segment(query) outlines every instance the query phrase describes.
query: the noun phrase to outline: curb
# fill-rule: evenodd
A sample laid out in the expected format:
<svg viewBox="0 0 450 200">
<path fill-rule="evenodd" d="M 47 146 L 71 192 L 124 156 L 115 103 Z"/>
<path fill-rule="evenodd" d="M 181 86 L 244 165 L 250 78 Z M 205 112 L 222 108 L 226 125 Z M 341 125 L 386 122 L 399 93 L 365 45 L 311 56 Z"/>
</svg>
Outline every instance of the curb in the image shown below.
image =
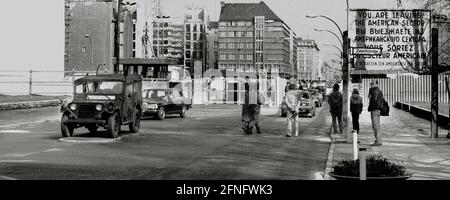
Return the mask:
<svg viewBox="0 0 450 200">
<path fill-rule="evenodd" d="M 333 160 L 335 145 L 335 140 L 332 136 L 331 138 L 332 128 L 332 127 L 331 125 L 329 133 L 331 141 L 329 150 L 327 158 L 326 167 L 324 173 L 324 180 L 334 180 L 329 175 L 332 169 Z"/>
<path fill-rule="evenodd" d="M 58 100 L 44 100 L 42 101 L 32 101 L 22 102 L 2 103 L 0 105 L 0 111 L 14 110 L 19 109 L 25 109 L 36 108 L 45 107 L 56 106 L 60 105 L 60 101 Z"/>
<path fill-rule="evenodd" d="M 58 139 L 59 142 L 73 143 L 77 143 L 82 144 L 80 143 L 87 144 L 95 144 L 112 143 L 121 141 L 127 139 L 132 138 L 130 137 L 140 136 L 140 133 L 134 133 L 132 134 L 124 134 L 116 138 L 102 138 L 94 137 L 96 138 L 77 137 L 67 137 Z"/>
</svg>

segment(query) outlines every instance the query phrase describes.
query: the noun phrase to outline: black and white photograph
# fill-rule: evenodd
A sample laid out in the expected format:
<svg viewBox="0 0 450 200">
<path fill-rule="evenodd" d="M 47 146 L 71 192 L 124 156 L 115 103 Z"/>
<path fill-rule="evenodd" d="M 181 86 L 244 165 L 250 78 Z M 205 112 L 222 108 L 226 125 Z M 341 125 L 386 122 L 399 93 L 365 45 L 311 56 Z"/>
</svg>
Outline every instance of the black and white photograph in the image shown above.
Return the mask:
<svg viewBox="0 0 450 200">
<path fill-rule="evenodd" d="M 4 184 L 24 180 L 104 181 L 109 180 L 175 181 L 166 188 L 173 197 L 188 198 L 226 197 L 230 195 L 262 195 L 263 199 L 281 190 L 269 181 L 323 181 L 331 184 L 348 180 L 367 182 L 371 180 L 413 182 L 417 180 L 450 180 L 450 19 L 450 0 L 38 0 L 2 1 L 0 41 L 0 182 Z M 188 181 L 213 181 L 201 183 L 196 185 Z"/>
</svg>

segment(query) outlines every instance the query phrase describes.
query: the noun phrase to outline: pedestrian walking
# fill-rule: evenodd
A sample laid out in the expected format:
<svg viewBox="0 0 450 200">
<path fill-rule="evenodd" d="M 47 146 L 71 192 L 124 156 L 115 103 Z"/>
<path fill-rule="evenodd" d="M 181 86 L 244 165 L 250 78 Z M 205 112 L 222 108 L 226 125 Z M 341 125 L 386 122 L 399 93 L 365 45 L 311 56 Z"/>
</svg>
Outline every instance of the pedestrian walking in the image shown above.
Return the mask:
<svg viewBox="0 0 450 200">
<path fill-rule="evenodd" d="M 334 84 L 332 93 L 329 94 L 328 99 L 328 103 L 330 106 L 330 112 L 332 116 L 332 123 L 333 129 L 335 134 L 342 134 L 342 118 L 343 96 L 341 92 L 339 92 L 339 86 L 338 84 Z M 339 124 L 339 132 L 337 131 L 337 127 L 336 120 Z"/>
<path fill-rule="evenodd" d="M 251 121 L 251 114 L 249 110 L 249 99 L 250 95 L 249 93 L 250 87 L 249 82 L 249 78 L 247 75 L 245 78 L 244 88 L 245 88 L 244 98 L 244 102 L 242 105 L 242 116 L 241 120 L 243 124 L 242 123 L 242 128 L 246 134 L 248 133 L 249 125 Z"/>
<path fill-rule="evenodd" d="M 371 97 L 371 95 L 373 91 L 373 84 L 371 81 L 370 85 L 368 98 L 370 99 Z"/>
<path fill-rule="evenodd" d="M 265 101 L 265 99 L 263 95 L 259 89 L 259 84 L 256 84 L 256 88 L 254 87 L 250 87 L 249 94 L 249 108 L 248 108 L 250 116 L 250 121 L 248 124 L 247 134 L 252 134 L 254 126 L 256 129 L 257 134 L 262 134 L 259 122 L 260 118 L 261 110 L 261 106 Z M 254 97 L 256 96 L 256 102 L 254 98 Z"/>
<path fill-rule="evenodd" d="M 382 139 L 380 129 L 380 121 L 381 111 L 383 108 L 384 104 L 384 100 L 382 91 L 379 89 L 377 80 L 373 80 L 372 83 L 373 83 L 372 92 L 370 95 L 370 99 L 369 104 L 368 111 L 371 112 L 371 118 L 372 126 L 375 138 L 375 142 L 370 146 L 381 146 L 382 144 Z"/>
<path fill-rule="evenodd" d="M 352 95 L 350 101 L 350 110 L 352 114 L 353 131 L 354 130 L 356 130 L 359 135 L 360 132 L 359 121 L 359 117 L 362 112 L 363 108 L 363 105 L 362 98 L 359 94 L 359 93 L 358 89 L 355 88 L 352 93 Z"/>
<path fill-rule="evenodd" d="M 287 132 L 286 137 L 291 137 L 293 132 L 295 137 L 299 136 L 298 135 L 298 114 L 300 103 L 299 105 L 299 100 L 298 93 L 297 93 L 295 85 L 293 85 L 293 84 L 289 86 L 289 89 L 285 97 L 286 108 L 287 124 Z"/>
<path fill-rule="evenodd" d="M 289 90 L 289 86 L 291 85 L 295 85 L 296 87 L 296 83 L 294 77 L 290 77 L 289 80 L 290 81 L 286 84 L 285 88 L 285 92 L 286 94 Z"/>
</svg>

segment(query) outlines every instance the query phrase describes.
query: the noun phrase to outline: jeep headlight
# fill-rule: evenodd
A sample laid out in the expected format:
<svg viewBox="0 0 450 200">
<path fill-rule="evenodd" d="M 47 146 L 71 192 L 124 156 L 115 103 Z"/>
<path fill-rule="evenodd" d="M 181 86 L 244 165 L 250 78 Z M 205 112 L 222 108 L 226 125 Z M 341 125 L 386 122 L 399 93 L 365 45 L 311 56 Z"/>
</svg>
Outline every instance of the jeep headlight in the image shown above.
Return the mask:
<svg viewBox="0 0 450 200">
<path fill-rule="evenodd" d="M 69 106 L 70 110 L 75 111 L 77 109 L 77 105 L 76 104 L 72 104 Z"/>
<path fill-rule="evenodd" d="M 96 104 L 96 109 L 97 111 L 101 111 L 103 109 L 103 105 L 99 104 L 97 106 Z"/>
</svg>

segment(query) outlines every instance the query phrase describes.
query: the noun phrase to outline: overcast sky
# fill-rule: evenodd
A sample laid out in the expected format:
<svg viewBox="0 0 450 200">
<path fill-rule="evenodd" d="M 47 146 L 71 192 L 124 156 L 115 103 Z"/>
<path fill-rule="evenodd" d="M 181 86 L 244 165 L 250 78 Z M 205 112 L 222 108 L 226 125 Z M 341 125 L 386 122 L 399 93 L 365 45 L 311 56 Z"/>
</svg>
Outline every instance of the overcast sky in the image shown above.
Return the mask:
<svg viewBox="0 0 450 200">
<path fill-rule="evenodd" d="M 11 0 L 9 1 L 2 1 L 2 12 L 0 12 L 0 24 L 2 27 L 0 33 L 0 70 L 10 69 L 19 70 L 35 69 L 58 70 L 63 70 L 64 42 L 64 0 Z M 338 43 L 333 36 L 327 33 L 315 32 L 314 28 L 328 29 L 337 32 L 337 30 L 331 22 L 323 19 L 309 19 L 305 18 L 305 14 L 321 14 L 326 15 L 336 21 L 342 29 L 346 29 L 346 0 L 265 0 L 269 7 L 293 29 L 299 37 L 313 39 L 317 40 L 322 50 L 322 55 L 326 55 L 329 53 L 335 54 L 336 50 L 322 46 L 323 43 L 332 43 L 337 45 Z M 164 8 L 167 14 L 174 17 L 182 15 L 185 7 L 188 4 L 199 6 L 204 6 L 210 15 L 212 20 L 217 20 L 220 12 L 220 0 L 162 0 Z M 392 8 L 395 4 L 396 0 L 349 0 L 350 8 Z M 227 0 L 224 2 L 260 2 L 260 0 L 248 0 L 236 1 Z"/>
</svg>

